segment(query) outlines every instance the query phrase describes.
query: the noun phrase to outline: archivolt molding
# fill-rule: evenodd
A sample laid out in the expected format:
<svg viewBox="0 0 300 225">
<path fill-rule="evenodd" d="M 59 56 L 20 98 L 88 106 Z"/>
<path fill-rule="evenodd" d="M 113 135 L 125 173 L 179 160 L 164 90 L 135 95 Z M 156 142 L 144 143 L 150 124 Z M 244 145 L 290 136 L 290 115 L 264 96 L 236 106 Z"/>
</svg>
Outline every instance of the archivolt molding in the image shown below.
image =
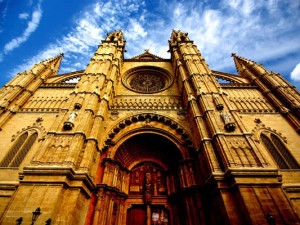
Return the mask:
<svg viewBox="0 0 300 225">
<path fill-rule="evenodd" d="M 260 122 L 258 122 L 255 127 L 252 131 L 252 136 L 251 138 L 255 141 L 259 143 L 260 143 L 260 137 L 261 133 L 265 131 L 265 132 L 269 132 L 274 134 L 280 137 L 280 139 L 282 139 L 286 144 L 287 142 L 287 138 L 284 136 L 283 136 L 281 132 L 279 132 L 275 129 L 269 128 L 271 127 L 266 127 L 265 125 Z"/>
<path fill-rule="evenodd" d="M 179 140 L 183 144 L 189 148 L 193 147 L 192 146 L 192 141 L 190 135 L 184 127 L 172 119 L 165 116 L 152 113 L 145 113 L 141 114 L 137 114 L 126 118 L 119 121 L 108 133 L 103 145 L 102 151 L 106 151 L 110 146 L 114 146 L 119 139 L 120 139 L 122 135 L 120 135 L 121 131 L 124 130 L 130 126 L 132 128 L 127 130 L 127 134 L 130 132 L 134 132 L 134 130 L 138 130 L 142 132 L 142 130 L 149 132 L 149 131 L 153 131 L 157 133 L 159 131 L 162 133 L 168 133 L 169 137 L 171 135 L 175 139 Z M 162 126 L 153 126 L 152 121 L 158 122 Z M 137 126 L 137 122 L 144 122 L 144 123 Z M 174 132 L 170 132 L 170 128 L 172 131 Z"/>
<path fill-rule="evenodd" d="M 17 131 L 16 134 L 12 135 L 12 137 L 11 141 L 13 141 L 19 136 L 25 132 L 33 132 L 37 131 L 39 135 L 37 136 L 39 137 L 38 140 L 44 140 L 46 137 L 46 131 L 45 127 L 42 126 L 41 121 L 42 123 L 42 118 L 39 117 L 36 122 L 31 125 L 26 127 L 27 128 L 22 128 L 22 130 Z"/>
</svg>

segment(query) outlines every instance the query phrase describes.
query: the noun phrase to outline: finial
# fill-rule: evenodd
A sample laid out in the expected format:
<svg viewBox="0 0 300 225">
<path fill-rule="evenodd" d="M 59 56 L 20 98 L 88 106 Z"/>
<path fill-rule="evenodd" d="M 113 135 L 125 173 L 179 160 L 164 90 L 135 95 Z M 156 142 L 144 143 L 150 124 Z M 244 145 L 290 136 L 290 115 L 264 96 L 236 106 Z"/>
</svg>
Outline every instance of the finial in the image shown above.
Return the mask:
<svg viewBox="0 0 300 225">
<path fill-rule="evenodd" d="M 145 49 L 145 53 L 149 53 L 149 49 Z"/>
<path fill-rule="evenodd" d="M 236 56 L 236 53 L 232 53 L 231 56 L 234 57 Z"/>
</svg>

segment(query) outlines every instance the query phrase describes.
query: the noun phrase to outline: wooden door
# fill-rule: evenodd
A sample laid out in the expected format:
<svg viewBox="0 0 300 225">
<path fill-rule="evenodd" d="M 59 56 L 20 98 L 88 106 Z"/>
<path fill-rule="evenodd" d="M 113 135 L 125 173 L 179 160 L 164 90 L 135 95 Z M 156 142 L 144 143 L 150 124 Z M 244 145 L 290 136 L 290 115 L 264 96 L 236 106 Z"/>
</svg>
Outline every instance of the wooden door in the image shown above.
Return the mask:
<svg viewBox="0 0 300 225">
<path fill-rule="evenodd" d="M 127 225 L 146 225 L 146 209 L 145 207 L 141 205 L 142 206 L 134 206 L 131 208 L 127 210 Z"/>
</svg>

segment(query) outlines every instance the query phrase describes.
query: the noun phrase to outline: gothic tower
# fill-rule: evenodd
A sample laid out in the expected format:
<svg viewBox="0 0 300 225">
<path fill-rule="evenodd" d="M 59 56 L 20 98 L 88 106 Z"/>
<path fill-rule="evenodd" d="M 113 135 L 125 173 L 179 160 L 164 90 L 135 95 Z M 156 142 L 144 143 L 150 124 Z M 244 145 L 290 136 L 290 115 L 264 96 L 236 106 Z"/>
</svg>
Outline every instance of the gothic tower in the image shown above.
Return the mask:
<svg viewBox="0 0 300 225">
<path fill-rule="evenodd" d="M 162 224 L 166 225 L 281 224 L 300 224 L 300 144 L 300 93 L 280 75 L 269 71 L 260 64 L 233 54 L 238 75 L 211 70 L 187 33 L 173 30 L 169 42 L 170 59 L 163 59 L 147 51 L 130 59 L 124 58 L 125 42 L 122 31 L 115 31 L 107 35 L 84 70 L 57 75 L 63 54 L 39 63 L 27 72 L 20 73 L 0 90 L 0 204 L 0 224 L 46 224 L 123 225 L 147 225 Z M 37 218 L 32 218 L 32 212 L 36 212 Z"/>
</svg>

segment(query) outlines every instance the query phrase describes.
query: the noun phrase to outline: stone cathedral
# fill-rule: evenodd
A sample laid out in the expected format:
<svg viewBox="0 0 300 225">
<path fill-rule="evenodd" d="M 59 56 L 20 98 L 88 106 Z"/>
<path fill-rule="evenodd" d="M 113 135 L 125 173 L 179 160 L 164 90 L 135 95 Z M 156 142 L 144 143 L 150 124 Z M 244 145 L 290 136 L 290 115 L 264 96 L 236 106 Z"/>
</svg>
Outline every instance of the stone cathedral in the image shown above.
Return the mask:
<svg viewBox="0 0 300 225">
<path fill-rule="evenodd" d="M 97 225 L 281 225 L 300 224 L 300 93 L 279 74 L 268 70 L 260 64 L 233 54 L 238 75 L 211 70 L 187 33 L 173 30 L 169 42 L 170 59 L 164 59 L 147 51 L 132 58 L 124 59 L 125 41 L 122 31 L 117 31 L 107 34 L 84 70 L 58 75 L 62 55 L 37 63 L 29 70 L 18 74 L 0 90 L 0 224 L 9 225 L 24 224 Z"/>
</svg>

